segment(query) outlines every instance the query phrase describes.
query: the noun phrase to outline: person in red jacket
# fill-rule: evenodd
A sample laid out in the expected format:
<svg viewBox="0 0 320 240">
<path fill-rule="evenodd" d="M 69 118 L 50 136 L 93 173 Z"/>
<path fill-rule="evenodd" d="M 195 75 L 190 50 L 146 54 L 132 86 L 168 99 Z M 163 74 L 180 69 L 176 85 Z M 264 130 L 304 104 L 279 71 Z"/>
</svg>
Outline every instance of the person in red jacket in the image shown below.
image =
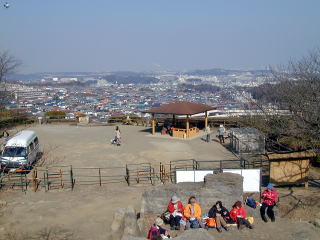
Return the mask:
<svg viewBox="0 0 320 240">
<path fill-rule="evenodd" d="M 243 228 L 241 227 L 244 226 L 245 226 L 251 229 L 253 228 L 253 227 L 246 218 L 246 213 L 245 209 L 242 205 L 241 201 L 236 201 L 231 211 L 230 212 L 230 217 L 236 222 L 239 229 Z"/>
<path fill-rule="evenodd" d="M 184 209 L 183 205 L 177 196 L 174 195 L 171 199 L 171 201 L 169 202 L 167 211 L 170 213 L 170 217 L 169 221 L 171 228 L 171 230 L 180 230 L 180 220 L 182 219 L 183 215 Z"/>
<path fill-rule="evenodd" d="M 266 210 L 267 208 L 267 214 L 268 216 L 271 220 L 273 222 L 275 221 L 275 217 L 274 213 L 273 208 L 276 204 L 277 199 L 278 201 L 278 196 L 277 191 L 276 191 L 271 183 L 270 182 L 267 186 L 267 189 L 263 191 L 261 198 L 262 200 L 262 207 L 261 205 L 260 211 L 261 217 L 264 222 L 268 222 L 268 220 L 265 215 Z"/>
</svg>

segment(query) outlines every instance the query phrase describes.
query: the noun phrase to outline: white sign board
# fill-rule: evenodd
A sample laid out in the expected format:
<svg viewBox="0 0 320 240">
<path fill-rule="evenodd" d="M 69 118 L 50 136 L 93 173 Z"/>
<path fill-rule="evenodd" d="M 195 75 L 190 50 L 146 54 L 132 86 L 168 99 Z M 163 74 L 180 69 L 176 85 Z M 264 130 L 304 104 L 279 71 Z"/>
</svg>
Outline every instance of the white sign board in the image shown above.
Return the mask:
<svg viewBox="0 0 320 240">
<path fill-rule="evenodd" d="M 177 170 L 176 173 L 176 183 L 183 182 L 202 182 L 204 181 L 204 177 L 208 174 L 213 174 L 213 170 Z"/>
<path fill-rule="evenodd" d="M 243 191 L 246 192 L 260 192 L 260 169 L 223 169 L 223 172 L 226 172 L 238 174 L 242 176 L 243 176 L 244 180 L 243 181 Z"/>
</svg>

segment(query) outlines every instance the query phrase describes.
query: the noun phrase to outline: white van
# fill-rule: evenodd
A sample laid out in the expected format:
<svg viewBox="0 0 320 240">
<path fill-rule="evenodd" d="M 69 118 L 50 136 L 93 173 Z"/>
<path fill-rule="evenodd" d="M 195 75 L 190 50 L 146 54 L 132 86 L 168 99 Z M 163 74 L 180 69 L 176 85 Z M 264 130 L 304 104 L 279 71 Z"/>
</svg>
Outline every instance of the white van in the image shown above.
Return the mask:
<svg viewBox="0 0 320 240">
<path fill-rule="evenodd" d="M 27 130 L 23 130 L 12 137 L 7 142 L 2 153 L 0 163 L 1 161 L 1 169 L 10 169 L 15 168 L 28 169 L 36 162 L 39 151 L 39 141 L 37 136 L 34 131 Z"/>
</svg>

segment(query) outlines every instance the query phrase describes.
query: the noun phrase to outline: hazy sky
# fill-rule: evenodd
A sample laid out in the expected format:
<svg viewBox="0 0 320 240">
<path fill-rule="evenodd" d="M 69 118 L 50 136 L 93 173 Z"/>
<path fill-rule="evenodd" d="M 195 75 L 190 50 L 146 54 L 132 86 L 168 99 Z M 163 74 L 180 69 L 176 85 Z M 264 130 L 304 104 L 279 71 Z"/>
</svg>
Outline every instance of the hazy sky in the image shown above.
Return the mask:
<svg viewBox="0 0 320 240">
<path fill-rule="evenodd" d="M 182 70 L 221 67 L 226 68 L 255 69 L 287 62 L 291 58 L 297 58 L 320 45 L 320 0 L 198 0 L 5 0 L 12 4 L 10 9 L 0 8 L 0 49 L 9 51 L 24 63 L 19 72 L 66 71 L 152 70 Z"/>
</svg>

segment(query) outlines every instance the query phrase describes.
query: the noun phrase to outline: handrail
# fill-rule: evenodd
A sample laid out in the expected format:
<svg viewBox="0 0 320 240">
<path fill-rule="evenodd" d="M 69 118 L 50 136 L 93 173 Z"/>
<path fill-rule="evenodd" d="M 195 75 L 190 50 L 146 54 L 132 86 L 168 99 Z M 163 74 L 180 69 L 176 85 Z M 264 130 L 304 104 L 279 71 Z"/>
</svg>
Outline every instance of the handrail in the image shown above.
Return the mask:
<svg viewBox="0 0 320 240">
<path fill-rule="evenodd" d="M 227 163 L 239 163 L 238 168 L 248 168 L 251 164 L 245 159 L 215 160 L 178 159 L 169 162 L 153 164 L 149 162 L 127 164 L 124 166 L 102 166 L 74 167 L 70 165 L 52 166 L 44 167 L 36 167 L 32 170 L 19 173 L 0 174 L 0 188 L 4 186 L 20 186 L 23 191 L 27 190 L 29 184 L 32 184 L 34 192 L 38 190 L 39 186 L 43 186 L 47 192 L 52 188 L 69 188 L 74 189 L 75 185 L 99 184 L 101 187 L 103 184 L 114 183 L 121 183 L 125 182 L 129 185 L 136 183 L 143 183 L 147 182 L 153 184 L 159 180 L 164 184 L 167 182 L 175 182 L 175 174 L 177 170 L 196 170 L 203 169 L 202 164 L 206 163 L 217 164 L 217 166 L 207 168 L 205 169 L 222 170 Z"/>
</svg>

